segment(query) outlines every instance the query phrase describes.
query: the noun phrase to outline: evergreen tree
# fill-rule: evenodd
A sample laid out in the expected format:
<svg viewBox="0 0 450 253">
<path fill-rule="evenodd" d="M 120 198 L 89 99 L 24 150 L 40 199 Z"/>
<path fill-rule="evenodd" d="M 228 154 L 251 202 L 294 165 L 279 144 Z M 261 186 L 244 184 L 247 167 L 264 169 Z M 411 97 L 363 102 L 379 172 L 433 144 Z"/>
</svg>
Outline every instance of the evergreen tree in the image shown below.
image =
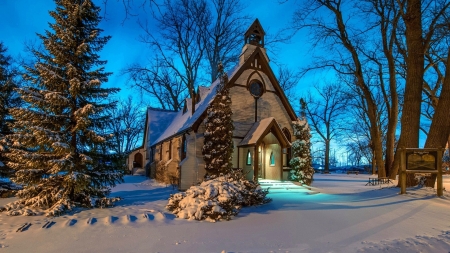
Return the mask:
<svg viewBox="0 0 450 253">
<path fill-rule="evenodd" d="M 220 82 L 216 88 L 217 89 L 217 93 L 214 99 L 207 109 L 207 116 L 205 124 L 204 143 L 202 150 L 205 163 L 205 168 L 207 172 L 207 176 L 217 176 L 221 174 L 227 174 L 232 168 L 231 158 L 233 151 L 233 146 L 232 137 L 234 126 L 231 118 L 232 114 L 231 107 L 231 98 L 229 94 L 229 88 L 227 87 L 228 79 L 227 75 L 224 71 L 222 64 L 219 64 Z"/>
<path fill-rule="evenodd" d="M 290 174 L 291 180 L 300 182 L 304 184 L 309 185 L 312 183 L 313 179 L 314 170 L 312 166 L 311 147 L 310 139 L 311 139 L 310 129 L 306 119 L 304 111 L 306 107 L 306 104 L 303 99 L 300 100 L 302 109 L 301 118 L 294 123 L 294 135 L 296 136 L 296 140 L 292 143 L 292 147 L 293 157 L 289 163 L 292 169 Z"/>
<path fill-rule="evenodd" d="M 55 0 L 56 10 L 49 12 L 56 22 L 50 25 L 51 31 L 47 30 L 44 35 L 38 35 L 46 49 L 44 52 L 32 51 L 38 60 L 33 67 L 26 67 L 25 79 L 32 85 L 19 89 L 22 99 L 27 103 L 27 107 L 11 109 L 14 120 L 14 133 L 8 136 L 12 143 L 7 157 L 11 160 L 8 165 L 15 170 L 14 182 L 24 185 L 24 189 L 17 193 L 19 200 L 6 206 L 10 215 L 26 214 L 31 212 L 29 208 L 43 208 L 48 215 L 57 215 L 76 206 L 91 207 L 103 204 L 109 200 L 105 198 L 110 192 L 110 188 L 122 180 L 122 174 L 111 166 L 106 146 L 108 136 L 100 133 L 108 119 L 102 111 L 115 105 L 106 100 L 109 95 L 119 89 L 102 88 L 101 84 L 107 82 L 110 73 L 104 71 L 105 61 L 100 60 L 98 53 L 111 37 L 100 37 L 102 30 L 97 27 L 101 19 L 99 15 L 100 8 L 94 5 L 91 0 Z"/>
<path fill-rule="evenodd" d="M 20 105 L 21 101 L 17 93 L 14 89 L 18 87 L 17 86 L 15 79 L 17 75 L 17 71 L 12 65 L 12 58 L 6 54 L 7 48 L 0 41 L 0 176 L 5 177 L 10 176 L 11 172 L 10 168 L 6 166 L 6 158 L 3 154 L 5 153 L 7 148 L 5 136 L 10 133 L 10 129 L 8 125 L 12 120 L 8 110 L 11 108 Z"/>
</svg>

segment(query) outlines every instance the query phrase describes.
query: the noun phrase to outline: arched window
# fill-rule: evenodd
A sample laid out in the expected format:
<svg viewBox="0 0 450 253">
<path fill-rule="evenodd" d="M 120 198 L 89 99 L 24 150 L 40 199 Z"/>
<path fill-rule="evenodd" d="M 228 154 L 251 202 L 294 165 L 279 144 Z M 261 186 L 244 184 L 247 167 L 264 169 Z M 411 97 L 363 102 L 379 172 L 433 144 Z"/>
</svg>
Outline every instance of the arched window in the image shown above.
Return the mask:
<svg viewBox="0 0 450 253">
<path fill-rule="evenodd" d="M 170 140 L 169 143 L 168 154 L 169 152 L 168 156 L 168 160 L 171 160 L 172 158 L 172 140 Z"/>
<path fill-rule="evenodd" d="M 270 166 L 275 166 L 275 157 L 273 153 L 273 150 L 270 155 Z"/>
<path fill-rule="evenodd" d="M 150 150 L 150 162 L 154 162 L 155 151 L 155 147 L 151 147 Z"/>
<path fill-rule="evenodd" d="M 181 160 L 185 159 L 186 158 L 187 150 L 187 143 L 185 135 L 182 136 L 181 152 Z"/>
<path fill-rule="evenodd" d="M 251 165 L 252 163 L 252 159 L 250 150 L 248 150 L 247 154 L 246 165 Z"/>
<path fill-rule="evenodd" d="M 142 167 L 143 161 L 143 157 L 141 153 L 136 153 L 134 157 L 133 167 L 135 168 L 138 167 Z"/>
</svg>

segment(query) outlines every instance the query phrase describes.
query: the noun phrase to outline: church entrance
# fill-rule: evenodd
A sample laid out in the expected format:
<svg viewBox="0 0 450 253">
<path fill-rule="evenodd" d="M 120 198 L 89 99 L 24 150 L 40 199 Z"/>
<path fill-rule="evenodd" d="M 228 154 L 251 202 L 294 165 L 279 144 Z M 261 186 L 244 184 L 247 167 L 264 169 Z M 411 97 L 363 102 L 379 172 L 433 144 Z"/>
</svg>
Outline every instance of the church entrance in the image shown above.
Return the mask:
<svg viewBox="0 0 450 253">
<path fill-rule="evenodd" d="M 285 136 L 274 118 L 267 118 L 255 123 L 246 136 L 240 143 L 238 147 L 243 149 L 246 154 L 246 160 L 241 163 L 244 169 L 247 168 L 254 172 L 247 175 L 249 179 L 253 178 L 255 180 L 261 179 L 282 180 L 283 178 L 283 160 L 282 149 L 290 147 L 290 143 Z"/>
<path fill-rule="evenodd" d="M 259 153 L 258 154 L 259 163 L 258 164 L 258 174 L 259 178 L 269 179 L 276 180 L 282 180 L 282 160 L 283 156 L 281 154 L 281 148 L 280 144 L 278 140 L 272 132 L 269 132 L 263 139 L 261 143 L 258 148 Z"/>
</svg>

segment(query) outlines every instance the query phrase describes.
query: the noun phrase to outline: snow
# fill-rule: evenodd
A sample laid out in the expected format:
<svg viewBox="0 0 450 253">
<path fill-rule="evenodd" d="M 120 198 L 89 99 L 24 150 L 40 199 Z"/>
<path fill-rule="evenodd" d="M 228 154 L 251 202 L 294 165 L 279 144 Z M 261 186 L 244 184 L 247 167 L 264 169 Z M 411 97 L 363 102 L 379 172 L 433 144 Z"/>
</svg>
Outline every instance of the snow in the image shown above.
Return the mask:
<svg viewBox="0 0 450 253">
<path fill-rule="evenodd" d="M 260 139 L 262 137 L 263 137 L 266 132 L 271 125 L 277 127 L 279 132 L 281 132 L 281 130 L 278 123 L 277 122 L 274 117 L 269 117 L 263 119 L 258 122 L 255 122 L 244 138 L 239 144 L 238 146 L 242 146 L 253 145 L 257 143 Z M 289 141 L 285 138 L 284 134 L 283 134 L 279 136 L 284 139 L 285 142 L 289 143 Z"/>
<path fill-rule="evenodd" d="M 100 209 L 78 209 L 69 214 L 53 218 L 41 216 L 26 216 L 12 217 L 0 212 L 0 248 L 0 252 L 218 252 L 445 252 L 450 252 L 450 194 L 446 190 L 443 197 L 436 197 L 435 190 L 428 188 L 409 188 L 406 195 L 399 195 L 400 189 L 389 185 L 365 186 L 369 175 L 317 174 L 311 187 L 298 186 L 291 183 L 263 182 L 262 187 L 270 187 L 271 202 L 262 206 L 243 208 L 239 214 L 230 221 L 211 222 L 180 219 L 165 209 L 169 195 L 178 192 L 171 187 L 157 183 L 142 176 L 125 176 L 125 183 L 113 188 L 112 195 L 124 198 L 115 207 Z M 444 180 L 444 187 L 450 190 L 450 175 L 445 175 Z M 13 199 L 0 199 L 1 206 Z M 31 223 L 20 232 L 15 232 L 26 223 Z"/>
</svg>

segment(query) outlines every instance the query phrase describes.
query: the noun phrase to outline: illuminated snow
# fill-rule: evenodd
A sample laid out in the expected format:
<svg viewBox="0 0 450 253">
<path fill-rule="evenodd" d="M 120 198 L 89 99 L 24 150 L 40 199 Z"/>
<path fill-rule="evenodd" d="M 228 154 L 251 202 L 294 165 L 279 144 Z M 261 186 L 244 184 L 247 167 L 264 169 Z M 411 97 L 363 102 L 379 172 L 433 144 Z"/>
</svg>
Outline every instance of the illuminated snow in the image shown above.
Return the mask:
<svg viewBox="0 0 450 253">
<path fill-rule="evenodd" d="M 124 198 L 115 208 L 78 210 L 71 214 L 49 219 L 43 216 L 31 216 L 9 217 L 0 212 L 0 247 L 5 247 L 6 252 L 194 252 L 382 252 L 450 252 L 450 195 L 446 190 L 443 198 L 436 198 L 434 189 L 414 188 L 408 190 L 406 195 L 399 195 L 400 190 L 389 185 L 365 186 L 370 175 L 316 174 L 312 186 L 308 188 L 298 186 L 265 182 L 264 187 L 270 187 L 272 202 L 261 206 L 245 208 L 232 220 L 213 223 L 179 219 L 165 209 L 169 195 L 178 192 L 169 185 L 160 184 L 141 176 L 127 176 L 125 184 L 118 185 L 113 191 L 112 196 L 120 196 Z M 33 224 L 24 232 L 16 233 L 17 228 L 26 222 Z M 445 188 L 450 190 L 450 174 L 444 177 Z M 46 221 L 56 222 L 47 229 L 42 228 Z M 4 204 L 9 199 L 0 199 L 0 204 Z"/>
</svg>

